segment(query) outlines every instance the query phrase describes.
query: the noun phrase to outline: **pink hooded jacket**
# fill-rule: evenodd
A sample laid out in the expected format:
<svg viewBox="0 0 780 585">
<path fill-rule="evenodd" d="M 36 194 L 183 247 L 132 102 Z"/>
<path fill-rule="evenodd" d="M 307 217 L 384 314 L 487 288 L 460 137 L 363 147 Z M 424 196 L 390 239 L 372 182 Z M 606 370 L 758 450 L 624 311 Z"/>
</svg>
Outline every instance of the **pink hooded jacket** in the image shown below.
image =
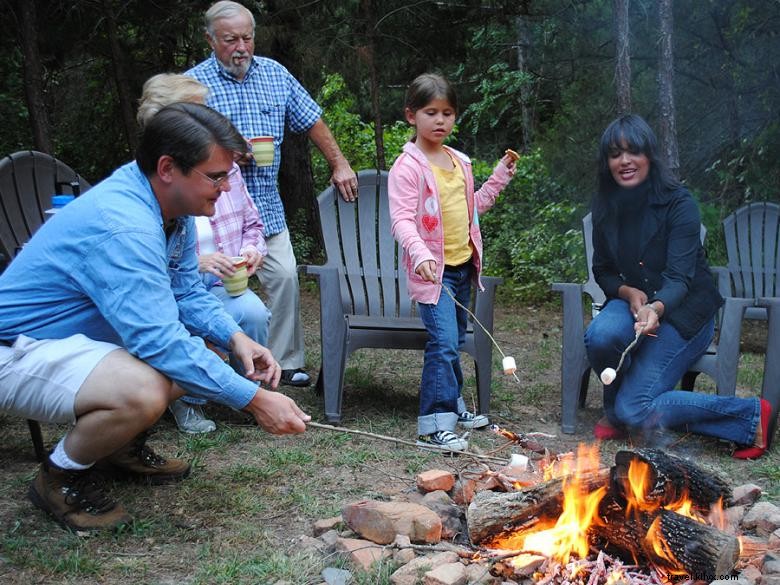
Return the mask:
<svg viewBox="0 0 780 585">
<path fill-rule="evenodd" d="M 441 286 L 424 280 L 414 271 L 423 261 L 432 260 L 436 262 L 437 280 L 441 281 L 444 269 L 444 244 L 440 200 L 435 179 L 430 164 L 425 155 L 414 143 L 408 142 L 389 172 L 388 188 L 392 235 L 404 249 L 403 261 L 408 277 L 408 290 L 410 298 L 415 301 L 428 304 L 437 304 L 441 291 Z M 470 239 L 475 252 L 473 258 L 477 285 L 483 289 L 479 276 L 482 268 L 482 241 L 479 226 L 479 214 L 491 208 L 498 194 L 511 180 L 510 170 L 499 161 L 487 182 L 475 193 L 471 162 L 467 155 L 445 146 L 462 168 L 466 186 Z"/>
</svg>

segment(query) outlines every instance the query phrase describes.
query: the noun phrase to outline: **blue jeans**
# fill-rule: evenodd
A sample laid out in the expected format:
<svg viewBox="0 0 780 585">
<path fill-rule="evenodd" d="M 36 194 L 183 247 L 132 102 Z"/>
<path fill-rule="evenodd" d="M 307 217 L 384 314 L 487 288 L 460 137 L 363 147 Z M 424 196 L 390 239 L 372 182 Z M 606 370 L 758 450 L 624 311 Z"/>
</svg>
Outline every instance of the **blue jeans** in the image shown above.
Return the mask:
<svg viewBox="0 0 780 585">
<path fill-rule="evenodd" d="M 642 336 L 636 347 L 627 355 L 615 381 L 604 389 L 604 404 L 605 414 L 612 424 L 648 429 L 659 428 L 677 429 L 729 440 L 742 445 L 752 445 L 760 415 L 760 403 L 758 399 L 721 396 L 673 389 L 682 377 L 706 350 L 714 335 L 714 318 L 704 326 L 690 339 L 683 339 L 673 326 L 663 320 L 656 333 L 657 337 Z M 586 329 L 585 342 L 589 362 L 597 375 L 607 367 L 616 368 L 622 351 L 634 340 L 634 319 L 627 302 L 621 299 L 611 299 Z"/>
<path fill-rule="evenodd" d="M 262 345 L 267 346 L 269 322 L 272 315 L 263 302 L 252 290 L 248 290 L 240 296 L 230 297 L 222 286 L 213 286 L 208 290 L 222 301 L 226 312 L 231 315 L 246 335 Z M 241 363 L 230 354 L 230 365 L 239 373 L 243 374 L 244 369 Z M 192 404 L 206 404 L 207 400 L 184 395 L 182 399 L 186 402 Z"/>
<path fill-rule="evenodd" d="M 454 431 L 459 414 L 466 409 L 461 396 L 463 380 L 459 351 L 464 342 L 467 322 L 467 312 L 455 304 L 451 296 L 443 289 L 436 304 L 418 303 L 418 312 L 429 335 L 424 352 L 424 359 L 419 396 L 418 434 L 429 434 L 442 430 Z M 462 305 L 469 306 L 473 266 L 470 262 L 456 267 L 445 266 L 441 285 L 447 288 Z"/>
</svg>

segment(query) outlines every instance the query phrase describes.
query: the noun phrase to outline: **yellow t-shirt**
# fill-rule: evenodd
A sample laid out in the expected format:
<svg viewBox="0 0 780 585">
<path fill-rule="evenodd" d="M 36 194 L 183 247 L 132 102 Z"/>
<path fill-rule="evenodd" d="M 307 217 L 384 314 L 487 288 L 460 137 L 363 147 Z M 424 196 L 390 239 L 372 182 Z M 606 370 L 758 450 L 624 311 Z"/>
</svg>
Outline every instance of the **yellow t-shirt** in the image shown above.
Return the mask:
<svg viewBox="0 0 780 585">
<path fill-rule="evenodd" d="M 472 256 L 472 246 L 470 242 L 469 222 L 466 195 L 466 183 L 461 166 L 453 160 L 454 169 L 446 170 L 435 165 L 431 165 L 439 194 L 442 219 L 442 227 L 444 243 L 444 261 L 445 265 L 457 266 L 466 263 Z"/>
</svg>

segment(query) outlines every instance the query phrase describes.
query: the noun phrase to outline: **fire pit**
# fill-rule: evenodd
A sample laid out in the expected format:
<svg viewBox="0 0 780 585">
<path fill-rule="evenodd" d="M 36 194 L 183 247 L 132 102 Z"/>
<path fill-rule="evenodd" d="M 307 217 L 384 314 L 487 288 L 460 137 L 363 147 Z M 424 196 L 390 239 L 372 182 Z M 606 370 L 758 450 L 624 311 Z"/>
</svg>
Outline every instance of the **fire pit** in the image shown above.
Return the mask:
<svg viewBox="0 0 780 585">
<path fill-rule="evenodd" d="M 732 495 L 729 483 L 717 473 L 704 470 L 686 460 L 659 450 L 619 451 L 612 469 L 599 468 L 597 451 L 580 448 L 574 472 L 513 493 L 479 492 L 466 513 L 472 543 L 495 550 L 501 558 L 495 570 L 504 577 L 533 577 L 537 582 L 644 583 L 689 579 L 711 581 L 732 572 L 739 558 L 740 546 L 738 538 L 723 531 L 723 507 L 731 502 Z"/>
<path fill-rule="evenodd" d="M 718 579 L 735 580 L 737 572 L 750 583 L 780 584 L 780 508 L 769 502 L 757 502 L 762 489 L 749 483 L 733 489 L 725 476 L 660 449 L 618 450 L 610 467 L 602 466 L 597 447 L 580 446 L 577 453 L 553 454 L 526 436 L 519 436 L 537 456 L 533 461 L 515 454 L 503 467 L 491 467 L 473 458 L 461 462 L 456 473 L 438 469 L 417 474 L 417 488 L 386 501 L 363 500 L 344 505 L 341 516 L 323 521 L 315 533 L 327 546 L 326 554 L 343 554 L 365 571 L 391 558 L 397 564 L 389 581 L 394 585 L 441 584 L 473 585 L 546 584 L 617 585 L 709 583 Z M 738 536 L 743 529 L 758 536 Z"/>
</svg>

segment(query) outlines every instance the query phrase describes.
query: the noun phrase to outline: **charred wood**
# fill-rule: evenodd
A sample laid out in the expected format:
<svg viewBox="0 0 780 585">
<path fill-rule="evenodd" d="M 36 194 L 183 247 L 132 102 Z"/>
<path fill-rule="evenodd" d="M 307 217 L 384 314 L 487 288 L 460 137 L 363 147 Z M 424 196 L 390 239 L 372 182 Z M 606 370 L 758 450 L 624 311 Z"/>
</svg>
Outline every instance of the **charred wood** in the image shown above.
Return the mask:
<svg viewBox="0 0 780 585">
<path fill-rule="evenodd" d="M 650 475 L 644 491 L 644 501 L 660 507 L 664 507 L 685 497 L 691 500 L 695 508 L 704 514 L 710 510 L 711 506 L 721 500 L 724 507 L 728 506 L 733 498 L 730 483 L 721 475 L 714 470 L 704 469 L 685 459 L 657 449 L 641 449 L 633 451 L 619 451 L 615 457 L 616 464 L 613 468 L 613 485 L 622 491 L 623 495 L 627 496 L 629 468 L 632 462 L 640 462 L 646 464 L 649 468 Z"/>
<path fill-rule="evenodd" d="M 521 529 L 531 528 L 541 520 L 557 518 L 562 512 L 564 495 L 563 490 L 564 478 L 556 478 L 516 492 L 502 493 L 487 491 L 478 492 L 467 509 L 467 519 L 469 536 L 473 544 L 481 544 L 489 542 Z M 580 479 L 582 489 L 586 494 L 609 484 L 610 470 L 605 468 L 585 473 Z"/>
<path fill-rule="evenodd" d="M 591 527 L 591 532 L 600 547 L 610 545 L 623 553 L 628 553 L 639 563 L 650 563 L 661 572 L 694 575 L 728 575 L 735 567 L 739 557 L 739 539 L 709 525 L 668 510 L 661 510 L 651 513 L 635 510 L 627 514 L 625 506 L 608 496 L 602 502 L 600 508 L 601 523 Z"/>
</svg>

